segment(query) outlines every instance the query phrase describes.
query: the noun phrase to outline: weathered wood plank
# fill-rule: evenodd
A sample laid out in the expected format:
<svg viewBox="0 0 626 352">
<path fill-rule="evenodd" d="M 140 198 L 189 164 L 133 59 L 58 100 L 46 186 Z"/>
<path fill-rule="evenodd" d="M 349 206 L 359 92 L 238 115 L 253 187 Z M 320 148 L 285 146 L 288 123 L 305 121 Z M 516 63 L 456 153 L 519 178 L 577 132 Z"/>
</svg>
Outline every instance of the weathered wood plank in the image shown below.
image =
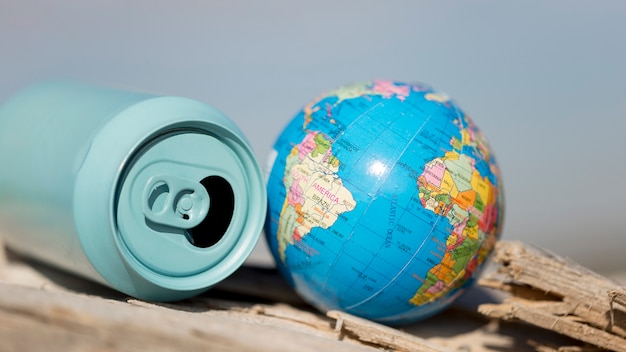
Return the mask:
<svg viewBox="0 0 626 352">
<path fill-rule="evenodd" d="M 147 307 L 114 300 L 98 299 L 83 295 L 58 292 L 49 292 L 34 288 L 4 284 L 0 284 L 0 349 L 9 351 L 71 351 L 86 350 L 109 351 L 117 350 L 132 351 L 171 351 L 175 350 L 194 351 L 310 351 L 328 350 L 352 352 L 357 351 L 375 351 L 369 347 L 327 338 L 292 328 L 287 324 L 279 325 L 250 314 L 230 314 L 226 312 L 214 311 L 193 314 L 156 306 Z"/>
<path fill-rule="evenodd" d="M 518 319 L 546 329 L 554 331 L 579 340 L 585 342 L 610 350 L 620 352 L 626 352 L 626 340 L 620 337 L 605 331 L 590 326 L 579 320 L 576 316 L 562 315 L 555 315 L 550 310 L 544 311 L 541 307 L 525 304 L 521 301 L 517 300 L 515 302 L 511 302 L 500 304 L 488 304 L 480 306 L 480 311 L 484 314 L 491 317 L 507 320 Z"/>
<path fill-rule="evenodd" d="M 427 341 L 431 346 L 472 352 L 511 351 L 533 351 L 527 340 L 540 337 L 543 348 L 552 344 L 567 346 L 573 351 L 588 351 L 576 345 L 577 341 L 522 323 L 499 323 L 477 313 L 477 304 L 499 302 L 502 295 L 476 286 L 450 309 L 425 321 L 396 328 L 387 327 L 364 320 L 367 326 L 373 327 L 379 333 L 371 335 L 352 323 L 359 319 L 343 318 L 339 331 L 335 329 L 338 321 L 325 316 L 302 301 L 282 279 L 276 270 L 244 266 L 233 275 L 206 293 L 188 300 L 165 304 L 159 304 L 133 299 L 105 287 L 9 253 L 8 258 L 0 246 L 0 282 L 6 286 L 0 286 L 0 350 L 82 350 L 110 351 L 115 350 L 214 350 L 279 351 L 283 350 L 316 351 L 328 348 L 334 350 L 401 350 L 403 341 Z M 542 291 L 525 286 L 511 286 L 514 290 L 531 292 L 540 300 L 533 303 L 556 314 L 563 314 L 572 308 L 559 297 L 550 296 L 550 302 L 561 304 L 549 307 L 540 301 L 546 297 Z M 617 322 L 623 312 L 623 297 L 619 292 L 614 295 L 613 306 Z M 351 325 L 359 334 L 349 331 Z"/>
<path fill-rule="evenodd" d="M 478 307 L 480 312 L 490 317 L 507 320 L 518 319 L 606 349 L 622 352 L 626 352 L 626 316 L 624 288 L 616 283 L 577 264 L 542 250 L 527 246 L 521 243 L 499 242 L 496 246 L 494 261 L 499 264 L 498 270 L 479 282 L 482 285 L 511 293 L 513 297 L 500 304 L 484 304 Z"/>
<path fill-rule="evenodd" d="M 389 349 L 397 351 L 408 351 L 437 352 L 450 351 L 446 348 L 420 338 L 374 322 L 351 315 L 347 313 L 334 310 L 330 310 L 326 315 L 336 320 L 335 328 L 338 332 L 351 335 L 359 340 L 385 349 Z"/>
</svg>

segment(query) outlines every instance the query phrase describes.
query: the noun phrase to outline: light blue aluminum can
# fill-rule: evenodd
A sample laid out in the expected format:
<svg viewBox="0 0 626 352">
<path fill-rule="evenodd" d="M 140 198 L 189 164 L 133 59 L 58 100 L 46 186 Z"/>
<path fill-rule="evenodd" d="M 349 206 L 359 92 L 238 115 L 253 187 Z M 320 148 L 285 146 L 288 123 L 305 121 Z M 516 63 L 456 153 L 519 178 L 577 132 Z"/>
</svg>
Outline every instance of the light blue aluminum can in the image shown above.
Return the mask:
<svg viewBox="0 0 626 352">
<path fill-rule="evenodd" d="M 102 283 L 136 298 L 159 301 L 179 300 L 198 294 L 223 280 L 243 264 L 259 239 L 265 217 L 267 199 L 262 173 L 252 150 L 241 132 L 230 119 L 209 105 L 185 98 L 141 94 L 64 82 L 50 82 L 24 89 L 0 107 L 0 234 L 8 246 L 15 251 Z"/>
</svg>

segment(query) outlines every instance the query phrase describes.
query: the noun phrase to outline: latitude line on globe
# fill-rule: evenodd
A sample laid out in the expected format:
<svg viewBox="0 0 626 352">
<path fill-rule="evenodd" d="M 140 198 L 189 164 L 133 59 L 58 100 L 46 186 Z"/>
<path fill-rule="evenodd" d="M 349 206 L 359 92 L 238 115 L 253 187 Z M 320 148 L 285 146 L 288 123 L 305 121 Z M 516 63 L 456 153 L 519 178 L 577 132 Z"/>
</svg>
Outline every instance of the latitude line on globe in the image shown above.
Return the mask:
<svg viewBox="0 0 626 352">
<path fill-rule="evenodd" d="M 392 277 L 383 287 L 365 299 L 352 305 L 345 308 L 347 310 L 355 308 L 372 300 L 378 296 L 402 274 L 403 274 L 409 265 L 412 264 L 418 254 L 427 242 L 427 239 L 431 237 L 431 236 L 435 230 L 437 225 L 442 218 L 443 217 L 436 217 L 436 219 L 424 241 L 420 245 L 403 267 L 399 270 L 397 274 Z M 427 122 L 430 120 L 431 116 L 429 116 L 415 133 L 411 140 L 414 140 Z M 407 145 L 399 155 L 403 155 L 408 147 L 408 143 Z M 442 143 L 442 136 L 437 144 L 439 147 Z M 456 111 L 457 118 L 461 117 L 459 113 Z M 369 267 L 373 259 L 366 265 Z M 397 157 L 396 162 L 400 159 Z M 409 211 L 406 208 L 405 211 Z"/>
<path fill-rule="evenodd" d="M 346 308 L 349 309 L 356 307 L 369 301 L 377 296 L 395 280 L 397 276 L 404 272 L 409 263 L 411 263 L 415 254 L 415 252 L 411 259 L 396 275 L 381 288 L 364 300 Z M 410 141 L 415 140 L 424 127 L 431 119 L 432 115 L 428 115 L 424 120 L 420 126 L 406 144 L 398 155 L 394 160 L 393 165 L 397 164 L 401 157 L 410 146 Z M 353 228 L 341 247 L 339 252 L 341 253 L 356 231 Z M 330 266 L 329 271 L 332 271 L 336 265 L 338 258 L 335 258 Z M 326 287 L 329 278 L 327 277 L 322 284 L 322 288 Z M 363 214 L 365 214 L 373 202 L 369 202 Z M 385 182 L 390 177 L 390 173 L 387 173 L 384 178 Z M 416 253 L 423 247 L 426 241 L 423 241 Z M 366 264 L 368 268 L 372 261 Z M 440 220 L 438 217 L 435 224 Z M 356 122 L 356 118 L 351 124 Z"/>
<path fill-rule="evenodd" d="M 359 119 L 385 102 L 381 101 L 374 104 L 366 110 L 362 112 L 348 124 L 347 123 L 344 129 L 340 130 L 336 137 L 331 139 L 329 134 L 328 135 L 322 131 L 307 129 L 306 127 L 307 123 L 303 128 L 303 132 L 307 132 L 318 133 L 328 136 L 332 143 L 333 144 L 340 138 L 344 135 L 346 130 L 348 130 L 355 124 L 359 121 Z M 324 170 L 324 175 L 337 176 L 333 178 L 340 178 L 331 170 Z M 329 267 L 329 270 L 333 270 L 336 265 L 338 258 L 335 258 Z M 336 113 L 338 115 L 343 107 L 341 103 L 336 106 L 338 110 Z M 326 287 L 327 282 L 328 278 L 322 283 L 322 287 Z M 353 233 L 352 231 L 345 241 L 347 241 L 350 239 Z M 331 210 L 327 209 L 324 212 L 324 214 L 329 214 Z M 352 99 L 346 99 L 345 102 L 349 104 Z M 345 243 L 341 248 L 340 252 L 344 249 Z M 312 159 L 308 154 L 306 158 Z M 368 206 L 365 210 L 369 209 L 369 204 Z"/>
<path fill-rule="evenodd" d="M 352 125 L 356 124 L 359 119 L 372 110 L 383 103 L 382 101 L 375 104 L 371 107 L 364 111 L 356 118 L 351 121 L 344 129 L 340 131 L 336 138 L 333 138 L 333 144 L 340 138 L 346 133 L 344 132 L 348 130 Z M 354 234 L 354 227 L 348 235 L 342 244 L 339 253 L 341 253 Z M 339 259 L 337 256 L 329 266 L 328 270 L 329 272 L 335 269 L 335 267 Z M 322 287 L 326 287 L 329 277 L 326 277 L 323 283 L 322 282 Z M 365 214 L 369 208 L 372 203 L 370 202 L 367 206 L 363 212 Z M 424 124 L 418 128 L 421 130 Z M 404 150 L 409 147 L 407 145 Z M 341 110 L 341 105 L 339 107 Z M 400 159 L 398 158 L 396 162 Z M 402 155 L 402 153 L 399 154 Z"/>
<path fill-rule="evenodd" d="M 370 301 L 377 297 L 383 291 L 397 279 L 400 275 L 404 273 L 408 266 L 413 263 L 413 261 L 417 255 L 425 245 L 428 241 L 427 240 L 434 231 L 437 225 L 442 218 L 441 217 L 437 217 L 427 236 L 410 258 L 405 264 L 384 286 L 374 293 L 365 299 L 352 305 L 345 308 L 347 310 L 353 309 Z"/>
<path fill-rule="evenodd" d="M 417 255 L 425 245 L 427 243 L 427 239 L 432 235 L 435 230 L 437 225 L 442 218 L 443 217 L 436 217 L 436 219 L 424 241 L 420 245 L 411 257 L 399 271 L 381 288 L 365 299 L 352 305 L 345 308 L 347 310 L 355 308 L 368 302 L 372 300 L 378 296 L 402 274 L 405 272 L 409 265 L 413 263 Z M 432 114 L 425 119 L 425 120 L 416 132 L 411 139 L 411 141 L 416 139 L 418 135 L 426 124 L 431 118 Z M 409 144 L 407 144 L 399 155 L 403 155 L 408 148 Z M 440 138 L 438 145 L 442 145 L 441 136 Z M 373 260 L 366 264 L 368 268 Z M 353 230 L 348 238 L 349 239 L 354 232 Z M 396 163 L 400 158 L 399 156 L 395 161 Z M 371 203 L 371 201 L 368 205 L 368 209 Z M 457 113 L 457 117 L 459 117 L 458 112 Z M 406 208 L 405 211 L 409 211 Z M 389 177 L 389 174 L 386 175 Z"/>
<path fill-rule="evenodd" d="M 349 130 L 353 125 L 357 123 L 358 120 L 376 107 L 384 102 L 378 102 L 361 113 L 357 118 L 355 118 L 342 130 L 339 133 L 336 137 L 332 139 L 333 143 L 335 142 L 345 134 L 345 131 Z M 346 245 L 352 237 L 354 233 L 354 230 L 352 230 L 345 240 L 339 251 L 340 254 L 343 251 Z M 329 271 L 333 271 L 335 267 L 339 257 L 336 257 L 329 266 Z M 321 286 L 322 288 L 326 288 L 327 283 L 329 278 L 327 276 Z M 371 203 L 369 203 L 364 211 L 364 214 L 369 208 Z M 341 109 L 341 105 L 339 105 L 339 109 Z M 304 131 L 308 131 L 305 127 Z M 420 129 L 424 126 L 422 125 Z M 313 130 L 308 130 L 309 131 Z"/>
</svg>

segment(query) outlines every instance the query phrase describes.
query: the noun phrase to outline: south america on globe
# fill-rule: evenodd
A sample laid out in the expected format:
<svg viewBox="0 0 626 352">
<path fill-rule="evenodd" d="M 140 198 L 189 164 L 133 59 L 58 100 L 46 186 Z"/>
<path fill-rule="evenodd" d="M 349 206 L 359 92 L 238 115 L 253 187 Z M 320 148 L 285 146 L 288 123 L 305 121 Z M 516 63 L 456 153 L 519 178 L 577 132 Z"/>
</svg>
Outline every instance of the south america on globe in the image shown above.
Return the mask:
<svg viewBox="0 0 626 352">
<path fill-rule="evenodd" d="M 503 216 L 503 190 L 499 170 L 487 140 L 468 116 L 444 94 L 424 84 L 381 80 L 343 86 L 320 96 L 305 106 L 290 122 L 278 137 L 269 160 L 267 187 L 269 202 L 265 231 L 268 244 L 281 273 L 303 299 L 323 311 L 335 309 L 387 324 L 402 324 L 424 319 L 446 308 L 474 281 L 501 232 Z"/>
</svg>

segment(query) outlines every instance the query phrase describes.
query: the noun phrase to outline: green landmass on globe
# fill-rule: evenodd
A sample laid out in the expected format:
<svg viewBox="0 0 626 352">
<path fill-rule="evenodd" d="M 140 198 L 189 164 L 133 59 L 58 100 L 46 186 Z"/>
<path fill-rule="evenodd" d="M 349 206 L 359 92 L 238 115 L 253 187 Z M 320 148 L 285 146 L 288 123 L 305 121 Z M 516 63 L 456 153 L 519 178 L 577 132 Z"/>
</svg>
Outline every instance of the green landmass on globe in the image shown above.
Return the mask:
<svg viewBox="0 0 626 352">
<path fill-rule="evenodd" d="M 306 105 L 281 134 L 276 143 L 273 164 L 268 177 L 269 210 L 266 231 L 268 242 L 282 272 L 298 293 L 320 309 L 340 309 L 382 322 L 397 323 L 421 319 L 440 311 L 459 295 L 488 256 L 501 230 L 503 203 L 499 172 L 487 141 L 470 119 L 445 95 L 425 85 L 382 81 L 375 81 L 346 86 L 323 95 Z"/>
</svg>

